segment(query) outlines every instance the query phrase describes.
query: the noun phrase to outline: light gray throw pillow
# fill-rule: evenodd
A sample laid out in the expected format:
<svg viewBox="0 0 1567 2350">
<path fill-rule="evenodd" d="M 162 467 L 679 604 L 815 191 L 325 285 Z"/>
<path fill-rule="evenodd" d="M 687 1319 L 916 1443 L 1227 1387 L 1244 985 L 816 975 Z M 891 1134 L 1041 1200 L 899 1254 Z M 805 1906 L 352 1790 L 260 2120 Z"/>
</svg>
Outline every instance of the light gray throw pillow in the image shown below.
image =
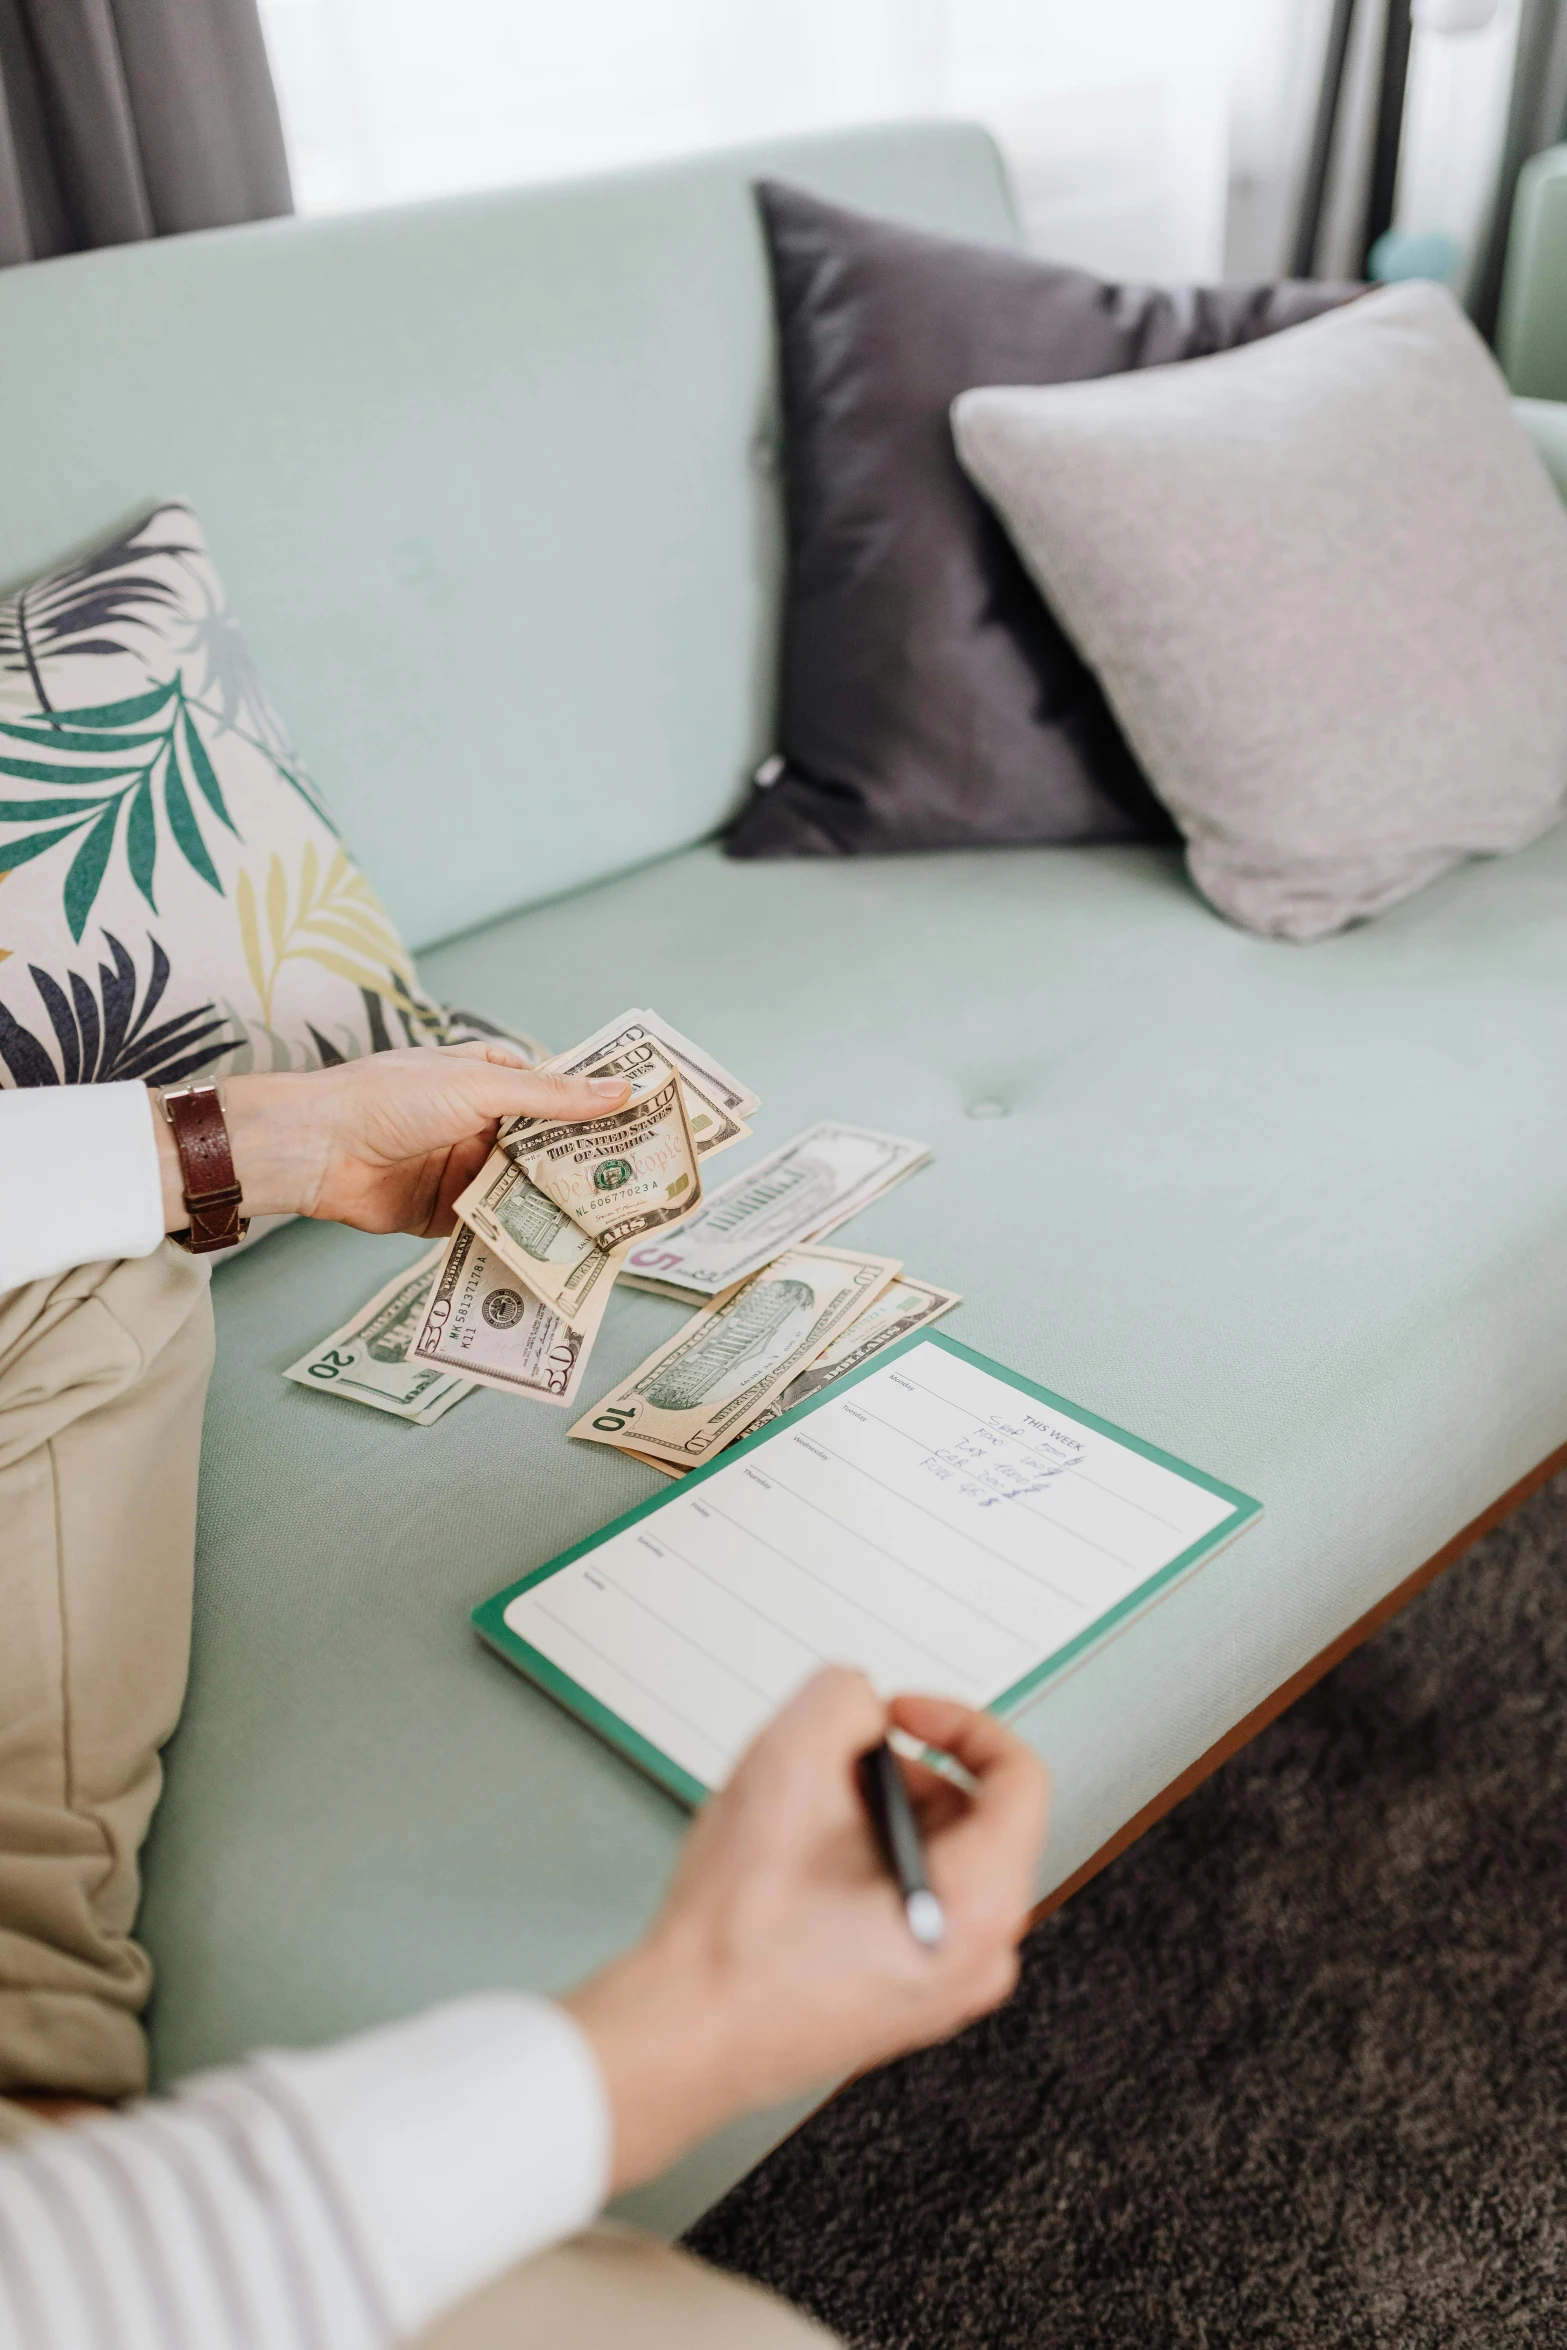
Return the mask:
<svg viewBox="0 0 1567 2350">
<path fill-rule="evenodd" d="M 1185 833 L 1192 877 L 1217 909 L 1251 930 L 1309 940 L 1380 912 L 1468 855 L 1516 850 L 1555 823 L 1567 802 L 1567 515 L 1513 412 L 1496 366 L 1446 290 L 1413 282 L 1388 288 L 1261 342 L 1210 357 L 1079 383 L 966 391 L 951 411 L 960 461 L 997 510 L 1046 597 L 1098 677 L 1149 778 Z"/>
</svg>

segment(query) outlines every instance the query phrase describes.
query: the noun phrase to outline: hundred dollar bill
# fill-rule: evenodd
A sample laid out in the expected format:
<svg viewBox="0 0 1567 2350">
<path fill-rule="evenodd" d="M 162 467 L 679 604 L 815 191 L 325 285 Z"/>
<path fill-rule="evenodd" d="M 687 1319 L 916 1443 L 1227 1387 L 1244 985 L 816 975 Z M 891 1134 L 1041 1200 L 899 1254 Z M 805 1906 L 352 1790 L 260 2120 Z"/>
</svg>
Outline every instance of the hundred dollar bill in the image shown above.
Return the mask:
<svg viewBox="0 0 1567 2350">
<path fill-rule="evenodd" d="M 902 1270 L 897 1260 L 812 1247 L 789 1251 L 720 1305 L 706 1305 L 664 1346 L 570 1430 L 574 1438 L 615 1445 L 686 1468 L 714 1455 L 751 1421 Z"/>
<path fill-rule="evenodd" d="M 679 1228 L 638 1241 L 627 1253 L 624 1278 L 632 1285 L 685 1299 L 713 1296 L 760 1269 L 785 1250 L 825 1236 L 931 1157 L 927 1145 L 832 1121 L 822 1121 L 780 1147 L 754 1167 L 709 1194 L 696 1214 Z"/>
<path fill-rule="evenodd" d="M 633 1090 L 624 1108 L 588 1122 L 531 1121 L 527 1133 L 509 1145 L 508 1154 L 533 1184 L 550 1198 L 606 1253 L 686 1216 L 701 1196 L 701 1176 L 685 1103 L 683 1081 L 671 1063 L 648 1047 L 637 1047 L 634 1056 L 616 1055 L 602 1065 L 602 1074 L 628 1075 Z"/>
<path fill-rule="evenodd" d="M 469 1227 L 459 1224 L 444 1253 L 423 1319 L 411 1348 L 410 1361 L 458 1372 L 464 1379 L 564 1406 L 574 1402 L 602 1310 L 601 1302 L 589 1329 L 580 1332 L 517 1283 L 508 1267 L 484 1247 Z"/>
<path fill-rule="evenodd" d="M 962 1300 L 958 1294 L 901 1274 L 746 1426 L 737 1430 L 728 1442 L 739 1443 L 902 1338 L 942 1317 Z M 674 1477 L 685 1473 L 684 1467 L 640 1453 L 634 1456 Z"/>
<path fill-rule="evenodd" d="M 421 1324 L 446 1248 L 444 1241 L 388 1283 L 352 1318 L 286 1370 L 284 1376 L 302 1385 L 370 1405 L 418 1425 L 430 1425 L 472 1390 L 473 1381 L 430 1364 L 408 1361 L 408 1349 Z"/>
</svg>

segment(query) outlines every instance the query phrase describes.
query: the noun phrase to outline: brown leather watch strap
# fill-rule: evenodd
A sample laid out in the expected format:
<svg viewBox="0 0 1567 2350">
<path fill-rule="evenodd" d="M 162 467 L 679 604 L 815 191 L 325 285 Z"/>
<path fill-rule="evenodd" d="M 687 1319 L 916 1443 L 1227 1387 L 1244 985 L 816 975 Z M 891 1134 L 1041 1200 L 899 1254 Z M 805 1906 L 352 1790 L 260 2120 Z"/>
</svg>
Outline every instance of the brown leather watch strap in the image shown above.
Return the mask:
<svg viewBox="0 0 1567 2350">
<path fill-rule="evenodd" d="M 160 1093 L 161 1108 L 171 1127 L 180 1164 L 184 1204 L 192 1220 L 187 1230 L 169 1236 L 193 1253 L 205 1253 L 237 1245 L 249 1229 L 249 1220 L 239 1214 L 242 1194 L 235 1172 L 220 1088 L 208 1081 Z"/>
</svg>

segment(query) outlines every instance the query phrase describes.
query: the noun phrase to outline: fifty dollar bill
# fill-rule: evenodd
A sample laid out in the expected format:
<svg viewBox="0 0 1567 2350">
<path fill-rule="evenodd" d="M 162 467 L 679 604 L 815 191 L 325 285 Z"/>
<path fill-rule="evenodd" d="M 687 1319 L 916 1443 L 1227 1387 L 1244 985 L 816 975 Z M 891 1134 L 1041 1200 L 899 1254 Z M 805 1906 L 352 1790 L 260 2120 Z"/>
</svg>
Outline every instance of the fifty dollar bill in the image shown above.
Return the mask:
<svg viewBox="0 0 1567 2350">
<path fill-rule="evenodd" d="M 507 1264 L 487 1249 L 469 1227 L 460 1223 L 445 1250 L 409 1359 L 479 1383 L 560 1405 L 573 1403 L 611 1284 L 603 1283 L 586 1328 L 578 1330 L 521 1286 Z"/>
<path fill-rule="evenodd" d="M 603 1251 L 499 1150 L 492 1151 L 480 1174 L 455 1204 L 458 1216 L 496 1254 L 539 1300 L 560 1313 L 574 1329 L 594 1327 L 623 1258 Z"/>
<path fill-rule="evenodd" d="M 304 1386 L 354 1400 L 420 1425 L 429 1425 L 472 1390 L 473 1381 L 430 1363 L 407 1360 L 408 1350 L 420 1327 L 448 1245 L 442 1242 L 384 1286 L 356 1315 L 286 1370 L 284 1376 Z"/>
</svg>

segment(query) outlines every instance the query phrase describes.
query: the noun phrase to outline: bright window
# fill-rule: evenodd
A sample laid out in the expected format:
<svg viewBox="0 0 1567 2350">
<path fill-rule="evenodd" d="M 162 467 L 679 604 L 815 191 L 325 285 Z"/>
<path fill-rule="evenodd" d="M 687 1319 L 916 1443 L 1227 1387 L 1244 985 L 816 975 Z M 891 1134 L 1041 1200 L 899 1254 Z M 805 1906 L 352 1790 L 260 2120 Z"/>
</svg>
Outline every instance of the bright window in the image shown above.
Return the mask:
<svg viewBox="0 0 1567 2350">
<path fill-rule="evenodd" d="M 302 210 L 329 210 L 582 172 L 773 135 L 874 119 L 956 113 L 989 119 L 1006 146 L 1032 241 L 1109 273 L 1213 276 L 1222 268 L 1231 93 L 1244 21 L 1272 20 L 1291 0 L 862 0 L 412 0 L 262 0 Z"/>
<path fill-rule="evenodd" d="M 1331 0 L 565 0 L 261 0 L 303 211 L 333 210 L 586 172 L 775 135 L 895 117 L 960 113 L 990 122 L 1005 149 L 1034 247 L 1114 276 L 1184 279 L 1277 274 L 1284 263 Z M 1400 208 L 1401 225 L 1471 243 L 1486 211 L 1510 75 L 1519 0 L 1499 0 L 1485 29 L 1453 36 L 1416 32 Z M 1345 110 L 1363 152 L 1379 50 L 1378 10 L 1361 7 L 1356 69 Z M 1348 171 L 1331 212 L 1323 253 L 1333 268 L 1357 267 L 1361 172 Z"/>
</svg>

